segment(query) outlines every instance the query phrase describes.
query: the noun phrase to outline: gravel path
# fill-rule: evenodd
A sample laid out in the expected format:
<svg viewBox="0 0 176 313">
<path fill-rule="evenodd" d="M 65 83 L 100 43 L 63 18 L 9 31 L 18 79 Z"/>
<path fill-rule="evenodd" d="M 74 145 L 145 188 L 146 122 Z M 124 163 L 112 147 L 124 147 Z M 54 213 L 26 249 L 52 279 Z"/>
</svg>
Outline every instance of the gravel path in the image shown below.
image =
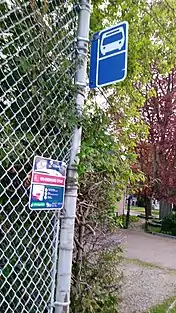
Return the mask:
<svg viewBox="0 0 176 313">
<path fill-rule="evenodd" d="M 149 312 L 148 309 L 170 297 L 176 295 L 176 240 L 168 238 L 154 236 L 138 231 L 130 230 L 122 232 L 125 259 L 122 265 L 122 267 L 124 274 L 124 282 L 122 288 L 122 304 L 121 302 L 119 313 L 132 313 Z"/>
</svg>

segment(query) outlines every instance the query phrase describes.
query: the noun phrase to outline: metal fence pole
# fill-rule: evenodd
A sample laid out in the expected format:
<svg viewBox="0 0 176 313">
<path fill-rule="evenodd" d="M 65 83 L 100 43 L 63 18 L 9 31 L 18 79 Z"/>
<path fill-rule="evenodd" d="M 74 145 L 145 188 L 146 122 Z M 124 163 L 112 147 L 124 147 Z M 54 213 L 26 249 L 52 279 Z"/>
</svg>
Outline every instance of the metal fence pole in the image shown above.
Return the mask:
<svg viewBox="0 0 176 313">
<path fill-rule="evenodd" d="M 51 304 L 49 313 L 53 313 L 53 306 L 55 291 L 56 280 L 57 266 L 57 260 L 59 241 L 60 221 L 60 211 L 56 211 L 53 220 L 53 248 L 52 255 L 52 270 L 51 275 L 52 279 L 51 292 Z"/>
<path fill-rule="evenodd" d="M 75 164 L 78 164 L 78 159 L 77 155 L 80 149 L 82 128 L 80 126 L 75 128 L 73 137 L 71 154 L 68 172 L 68 177 L 66 189 L 65 204 L 65 210 L 63 218 L 61 221 L 60 244 L 59 249 L 59 254 L 57 278 L 55 310 L 55 313 L 69 312 L 71 278 L 72 258 L 73 251 L 74 229 L 77 195 L 77 174 Z M 80 8 L 79 19 L 77 45 L 78 61 L 76 74 L 76 78 L 75 82 L 77 86 L 76 104 L 77 113 L 80 117 L 83 107 L 85 98 L 86 80 L 87 63 L 87 59 L 89 36 L 90 8 L 90 0 L 82 0 L 80 4 Z"/>
</svg>

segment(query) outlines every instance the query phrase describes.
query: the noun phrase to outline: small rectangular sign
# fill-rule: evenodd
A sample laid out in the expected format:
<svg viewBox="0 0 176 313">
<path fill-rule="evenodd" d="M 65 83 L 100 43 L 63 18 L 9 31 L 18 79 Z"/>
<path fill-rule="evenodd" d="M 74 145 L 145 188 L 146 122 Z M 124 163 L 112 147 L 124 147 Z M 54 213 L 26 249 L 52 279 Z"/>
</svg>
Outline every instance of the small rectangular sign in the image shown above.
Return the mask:
<svg viewBox="0 0 176 313">
<path fill-rule="evenodd" d="M 55 210 L 59 209 L 59 210 L 63 208 L 64 200 L 65 189 L 66 171 L 66 162 L 58 161 L 43 157 L 37 156 L 34 159 L 33 166 L 31 182 L 31 186 L 29 203 L 30 209 L 35 210 Z"/>
<path fill-rule="evenodd" d="M 89 88 L 94 88 L 106 86 L 114 83 L 123 81 L 127 75 L 127 65 L 128 43 L 128 22 L 125 21 L 113 26 L 105 29 L 101 31 L 94 34 L 91 44 L 90 70 Z"/>
</svg>

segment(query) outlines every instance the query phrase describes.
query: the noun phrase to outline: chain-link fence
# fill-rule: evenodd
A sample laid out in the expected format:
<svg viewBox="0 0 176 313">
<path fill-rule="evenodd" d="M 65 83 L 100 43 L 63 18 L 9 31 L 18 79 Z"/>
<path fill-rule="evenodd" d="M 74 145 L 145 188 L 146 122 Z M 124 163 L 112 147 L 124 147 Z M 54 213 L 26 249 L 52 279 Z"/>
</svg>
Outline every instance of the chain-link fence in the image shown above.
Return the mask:
<svg viewBox="0 0 176 313">
<path fill-rule="evenodd" d="M 30 211 L 28 204 L 29 198 L 30 173 L 34 156 L 39 155 L 68 162 L 69 158 L 72 135 L 72 130 L 76 122 L 74 113 L 75 93 L 74 87 L 76 39 L 78 7 L 73 1 L 65 0 L 43 0 L 39 1 L 33 0 L 0 0 L 0 43 L 1 47 L 0 54 L 0 114 L 1 134 L 0 139 L 1 145 L 0 154 L 1 158 L 0 171 L 1 180 L 0 187 L 1 222 L 2 227 L 1 246 L 1 273 L 2 281 L 1 292 L 1 313 L 22 313 L 52 312 L 50 304 L 54 295 L 53 286 L 55 261 L 54 255 L 55 231 L 55 212 L 49 211 Z"/>
</svg>

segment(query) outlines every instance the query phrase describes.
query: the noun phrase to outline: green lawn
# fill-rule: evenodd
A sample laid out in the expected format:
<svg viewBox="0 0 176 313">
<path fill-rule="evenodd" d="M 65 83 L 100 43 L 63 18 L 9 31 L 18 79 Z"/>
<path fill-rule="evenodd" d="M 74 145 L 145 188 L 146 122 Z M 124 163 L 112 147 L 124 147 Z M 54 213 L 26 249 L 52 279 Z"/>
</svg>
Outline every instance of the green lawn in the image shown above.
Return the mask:
<svg viewBox="0 0 176 313">
<path fill-rule="evenodd" d="M 131 211 L 134 211 L 140 214 L 145 214 L 145 208 L 143 207 L 131 206 Z M 152 214 L 153 216 L 157 216 L 158 218 L 159 214 L 159 210 L 152 210 Z"/>
<path fill-rule="evenodd" d="M 140 213 L 145 213 L 145 208 L 143 207 L 131 206 L 131 210 L 133 211 L 142 212 Z"/>
<path fill-rule="evenodd" d="M 121 216 L 118 216 L 117 220 L 120 227 L 122 227 L 126 225 L 126 215 L 122 216 L 124 215 L 119 215 Z M 130 216 L 129 221 L 131 223 L 135 223 L 139 221 L 140 219 L 140 217 L 134 216 Z"/>
<path fill-rule="evenodd" d="M 166 313 L 171 304 L 175 301 L 173 300 L 176 300 L 176 296 L 172 297 L 163 302 L 163 303 L 152 308 L 147 312 L 144 313 Z M 169 310 L 169 313 L 176 313 L 176 304 L 173 309 Z"/>
<path fill-rule="evenodd" d="M 160 233 L 161 231 L 161 227 L 150 226 L 149 224 L 149 231 L 151 232 Z"/>
</svg>

